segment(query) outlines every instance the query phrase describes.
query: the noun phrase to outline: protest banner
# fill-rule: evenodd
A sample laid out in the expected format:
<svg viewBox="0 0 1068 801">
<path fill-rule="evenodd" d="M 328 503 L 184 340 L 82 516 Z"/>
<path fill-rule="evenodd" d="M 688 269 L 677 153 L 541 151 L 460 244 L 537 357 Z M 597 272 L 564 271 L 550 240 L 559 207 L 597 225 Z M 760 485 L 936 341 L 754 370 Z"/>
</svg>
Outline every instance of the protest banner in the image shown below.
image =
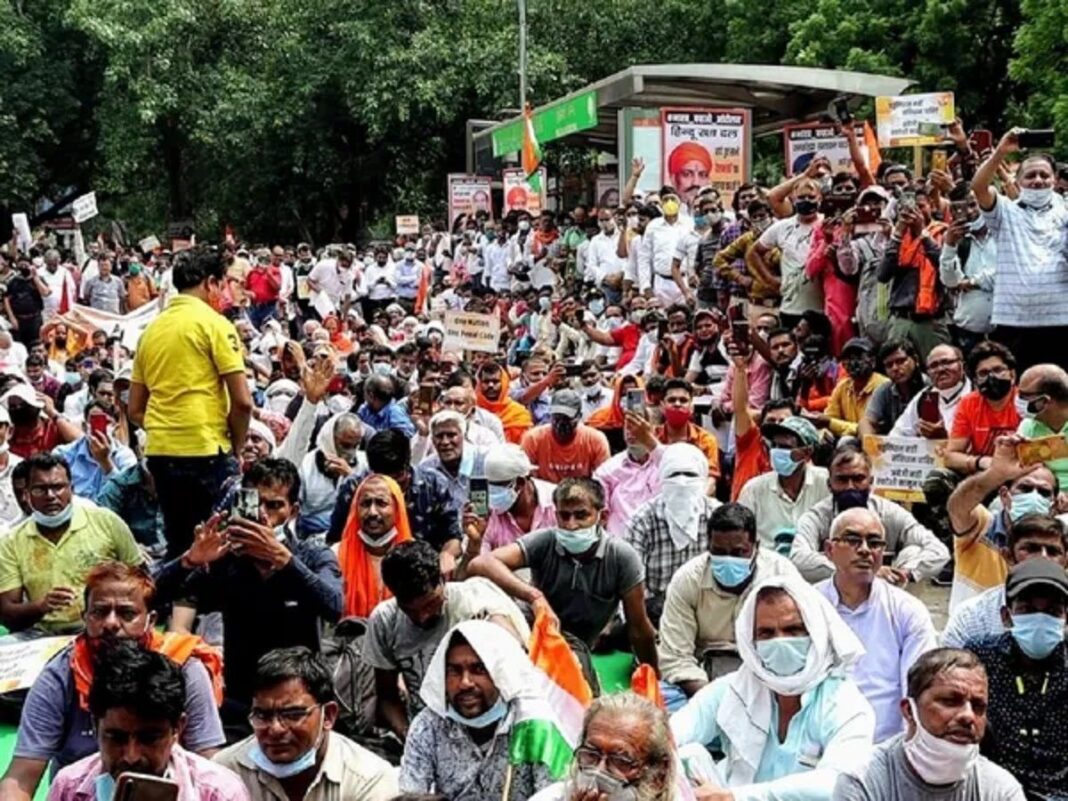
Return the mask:
<svg viewBox="0 0 1068 801">
<path fill-rule="evenodd" d="M 0 637 L 0 694 L 30 688 L 47 662 L 64 647 L 73 640 L 74 636 L 41 637 L 28 638 L 24 635 L 10 635 Z"/>
<path fill-rule="evenodd" d="M 710 185 L 718 190 L 725 207 L 729 206 L 736 190 L 750 178 L 750 113 L 748 109 L 722 108 L 661 108 L 661 183 L 676 187 L 685 203 L 693 203 L 699 188 Z"/>
<path fill-rule="evenodd" d="M 153 252 L 161 247 L 161 243 L 157 236 L 152 235 L 139 241 L 139 246 L 142 252 L 146 254 Z"/>
<path fill-rule="evenodd" d="M 466 350 L 495 353 L 499 350 L 500 328 L 500 319 L 496 315 L 455 311 L 446 311 L 444 321 L 445 332 L 442 346 L 444 350 Z"/>
<path fill-rule="evenodd" d="M 863 449 L 873 461 L 872 489 L 876 494 L 895 501 L 924 503 L 923 482 L 930 470 L 944 466 L 945 440 L 931 440 L 923 438 L 875 436 L 867 434 L 863 441 Z"/>
<path fill-rule="evenodd" d="M 16 213 L 12 215 L 12 222 L 17 238 L 17 243 L 20 250 L 24 253 L 28 252 L 32 246 L 32 237 L 27 214 L 23 213 Z"/>
<path fill-rule="evenodd" d="M 954 96 L 952 92 L 941 92 L 890 97 L 878 96 L 875 102 L 878 143 L 880 148 L 934 145 L 942 142 L 946 139 L 943 127 L 952 124 L 955 118 Z"/>
<path fill-rule="evenodd" d="M 787 177 L 791 177 L 805 169 L 813 158 L 821 155 L 829 160 L 835 173 L 842 171 L 856 173 L 849 151 L 848 140 L 837 133 L 836 126 L 826 124 L 816 123 L 806 125 L 784 126 L 785 165 Z M 868 149 L 864 141 L 865 134 L 863 122 L 855 122 L 854 128 L 861 151 L 867 164 L 871 166 Z"/>
<path fill-rule="evenodd" d="M 533 215 L 539 214 L 546 205 L 547 173 L 546 168 L 539 168 L 538 172 L 540 179 L 540 192 L 535 191 L 525 179 L 525 175 L 521 169 L 513 168 L 505 168 L 502 172 L 504 202 L 503 215 L 513 210 L 520 211 L 524 210 Z"/>
<path fill-rule="evenodd" d="M 618 175 L 614 173 L 607 174 L 599 174 L 596 176 L 595 191 L 595 205 L 599 208 L 616 209 L 619 205 L 620 195 Z"/>
<path fill-rule="evenodd" d="M 419 216 L 415 215 L 399 215 L 395 217 L 396 233 L 400 235 L 418 235 L 420 232 Z"/>
<path fill-rule="evenodd" d="M 71 204 L 71 214 L 74 222 L 80 224 L 98 215 L 95 192 L 90 192 L 75 199 Z"/>
<path fill-rule="evenodd" d="M 486 211 L 492 220 L 493 214 L 491 186 L 492 182 L 490 177 L 467 174 L 449 174 L 448 179 L 448 225 L 450 229 L 459 215 L 464 214 L 474 214 L 480 210 Z"/>
<path fill-rule="evenodd" d="M 113 313 L 78 304 L 74 305 L 68 312 L 57 317 L 66 324 L 72 333 L 88 342 L 93 332 L 101 329 L 110 335 L 114 333 L 121 335 L 121 343 L 133 352 L 143 331 L 148 325 L 161 311 L 160 302 L 158 298 L 125 315 Z"/>
</svg>

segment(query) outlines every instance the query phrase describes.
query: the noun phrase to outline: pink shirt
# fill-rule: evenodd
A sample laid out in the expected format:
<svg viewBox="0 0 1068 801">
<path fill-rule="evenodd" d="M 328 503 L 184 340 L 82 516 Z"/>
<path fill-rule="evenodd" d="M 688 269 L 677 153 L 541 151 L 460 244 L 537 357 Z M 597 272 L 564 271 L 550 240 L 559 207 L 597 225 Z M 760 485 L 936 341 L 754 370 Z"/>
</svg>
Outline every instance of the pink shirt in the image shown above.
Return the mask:
<svg viewBox="0 0 1068 801">
<path fill-rule="evenodd" d="M 556 528 L 557 522 L 552 495 L 556 485 L 537 479 L 533 479 L 537 496 L 538 504 L 533 515 L 530 531 L 523 531 L 510 512 L 499 513 L 491 511 L 483 538 L 482 551 L 484 553 L 514 542 L 525 534 L 545 528 Z"/>
<path fill-rule="evenodd" d="M 249 801 L 249 794 L 244 784 L 236 774 L 224 767 L 185 750 L 176 744 L 172 749 L 168 777 L 179 784 L 178 801 Z M 61 769 L 52 781 L 47 798 L 51 801 L 96 801 L 95 779 L 103 772 L 100 754 L 93 754 Z"/>
<path fill-rule="evenodd" d="M 749 407 L 758 410 L 762 409 L 770 396 L 772 373 L 770 365 L 757 353 L 753 353 L 747 367 Z M 735 366 L 732 360 L 720 389 L 719 406 L 725 413 L 733 413 L 732 395 Z"/>
<path fill-rule="evenodd" d="M 625 451 L 613 456 L 596 470 L 593 476 L 604 487 L 609 514 L 606 528 L 610 535 L 620 537 L 626 532 L 627 525 L 637 508 L 660 492 L 659 463 L 665 446 L 657 445 L 643 465 L 636 462 Z"/>
</svg>

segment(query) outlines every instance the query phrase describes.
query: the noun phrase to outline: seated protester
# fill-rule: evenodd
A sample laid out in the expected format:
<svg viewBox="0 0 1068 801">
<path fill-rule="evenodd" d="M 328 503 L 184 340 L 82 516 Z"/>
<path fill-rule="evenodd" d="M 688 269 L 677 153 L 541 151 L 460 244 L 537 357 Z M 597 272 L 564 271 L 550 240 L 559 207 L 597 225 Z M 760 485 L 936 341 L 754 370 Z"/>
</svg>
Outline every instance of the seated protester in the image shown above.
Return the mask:
<svg viewBox="0 0 1068 801">
<path fill-rule="evenodd" d="M 962 400 L 971 390 L 971 385 L 964 372 L 963 357 L 959 349 L 951 345 L 939 345 L 932 349 L 926 360 L 926 369 L 931 385 L 915 395 L 897 419 L 889 433 L 893 437 L 922 437 L 930 439 L 947 439 L 952 430 L 957 410 Z"/>
<path fill-rule="evenodd" d="M 185 724 L 180 735 L 184 748 L 207 757 L 226 742 L 218 711 L 222 685 L 222 661 L 216 650 L 191 635 L 154 633 L 155 612 L 151 611 L 156 587 L 144 569 L 106 561 L 94 567 L 86 580 L 86 630 L 51 659 L 35 680 L 25 700 L 12 762 L 0 783 L 0 796 L 11 801 L 29 801 L 50 763 L 59 769 L 95 752 L 97 744 L 92 735 L 93 723 L 88 713 L 90 692 L 94 683 L 97 663 L 119 640 L 133 640 L 178 662 L 185 687 Z"/>
<path fill-rule="evenodd" d="M 674 304 L 667 309 L 667 334 L 657 342 L 651 361 L 651 372 L 668 377 L 684 378 L 696 344 L 690 329 L 689 311 L 685 304 Z"/>
<path fill-rule="evenodd" d="M 513 543 L 526 534 L 556 525 L 556 513 L 553 498 L 554 485 L 533 477 L 533 467 L 525 452 L 518 446 L 509 443 L 490 449 L 485 457 L 485 474 L 488 484 L 488 504 L 490 512 L 488 519 L 479 517 L 468 525 L 465 518 L 466 550 L 470 557 Z"/>
<path fill-rule="evenodd" d="M 140 444 L 136 436 L 131 444 L 131 450 L 136 460 L 131 466 L 110 476 L 104 483 L 96 500 L 98 505 L 115 513 L 127 523 L 135 540 L 151 559 L 160 558 L 165 554 L 166 546 L 164 523 L 154 478 L 142 453 Z"/>
<path fill-rule="evenodd" d="M 857 436 L 862 439 L 867 435 L 885 435 L 889 433 L 909 405 L 925 388 L 923 373 L 918 369 L 919 357 L 913 344 L 908 340 L 890 340 L 880 347 L 878 360 L 883 372 L 890 380 L 876 389 L 858 426 Z"/>
<path fill-rule="evenodd" d="M 801 350 L 801 360 L 797 367 L 797 376 L 795 381 L 797 405 L 801 409 L 815 413 L 821 413 L 825 411 L 842 374 L 842 367 L 830 356 L 828 340 L 825 335 L 812 333 L 807 336 Z"/>
<path fill-rule="evenodd" d="M 224 659 L 227 703 L 222 712 L 227 725 L 243 726 L 252 692 L 252 681 L 257 659 L 274 648 L 303 645 L 319 651 L 322 621 L 337 622 L 342 609 L 342 582 L 337 558 L 324 544 L 297 539 L 294 530 L 299 511 L 300 481 L 294 464 L 281 459 L 265 459 L 255 463 L 244 476 L 242 487 L 258 491 L 259 519 L 254 521 L 232 514 L 224 530 L 220 528 L 221 516 L 215 515 L 196 529 L 194 543 L 181 557 L 162 566 L 157 577 L 160 604 L 192 597 L 199 612 L 220 611 L 225 630 Z"/>
<path fill-rule="evenodd" d="M 465 420 L 464 439 L 474 445 L 484 448 L 504 442 L 503 430 L 499 419 L 485 410 L 477 407 L 474 390 L 471 386 L 453 385 L 446 388 L 439 398 L 440 408 L 458 412 Z M 450 384 L 456 379 L 457 374 L 448 380 Z"/>
<path fill-rule="evenodd" d="M 10 417 L 12 426 L 9 441 L 10 451 L 21 458 L 27 458 L 35 454 L 50 451 L 59 445 L 76 440 L 83 433 L 76 424 L 57 413 L 54 403 L 48 396 L 37 392 L 27 384 L 17 383 L 0 398 L 0 404 L 6 408 Z"/>
<path fill-rule="evenodd" d="M 348 801 L 389 801 L 398 792 L 395 769 L 381 758 L 333 730 L 340 710 L 335 699 L 332 673 L 322 657 L 306 647 L 299 646 L 269 651 L 258 660 L 252 686 L 253 691 L 250 720 L 254 734 L 215 755 L 215 762 L 235 772 L 249 790 L 252 801 L 326 801 L 336 799 Z"/>
<path fill-rule="evenodd" d="M 724 381 L 730 362 L 722 340 L 717 317 L 710 309 L 698 309 L 694 315 L 694 337 L 695 345 L 684 377 L 695 387 L 695 391 L 706 394 L 712 394 Z"/>
<path fill-rule="evenodd" d="M 369 616 L 362 657 L 375 670 L 375 700 L 378 716 L 403 740 L 411 718 L 422 708 L 419 692 L 425 669 L 442 639 L 453 626 L 476 617 L 490 617 L 505 621 L 525 643 L 529 638 L 529 626 L 515 603 L 489 580 L 474 578 L 459 582 L 446 582 L 432 547 L 423 542 L 413 541 L 399 544 L 387 553 L 381 564 L 382 581 L 389 597 L 378 604 Z M 398 677 L 403 677 L 411 716 L 407 713 L 398 685 Z"/>
<path fill-rule="evenodd" d="M 83 596 L 86 578 L 93 566 L 102 561 L 114 560 L 133 566 L 142 564 L 144 559 L 127 525 L 113 512 L 90 505 L 74 502 L 70 470 L 66 462 L 50 454 L 41 453 L 26 459 L 30 476 L 26 491 L 32 515 L 0 540 L 0 623 L 13 632 L 33 628 L 51 634 L 77 632 L 83 628 Z"/>
<path fill-rule="evenodd" d="M 183 748 L 179 743 L 187 724 L 186 711 L 188 704 L 185 680 L 178 666 L 163 654 L 143 649 L 133 641 L 120 642 L 101 655 L 88 700 L 99 750 L 60 770 L 53 779 L 48 795 L 49 801 L 112 801 L 116 796 L 116 783 L 123 774 L 132 773 L 165 778 L 178 785 L 178 797 L 186 801 L 249 801 L 249 792 L 238 776 L 226 768 Z"/>
<path fill-rule="evenodd" d="M 607 439 L 611 453 L 617 454 L 626 448 L 624 429 L 626 420 L 625 406 L 628 391 L 645 388 L 641 376 L 629 375 L 617 375 L 614 384 L 613 394 L 609 403 L 592 413 L 584 422 L 587 427 L 600 431 Z"/>
<path fill-rule="evenodd" d="M 400 789 L 413 792 L 441 791 L 452 801 L 477 801 L 502 797 L 504 786 L 511 788 L 507 798 L 524 801 L 552 782 L 546 766 L 530 764 L 510 765 L 509 749 L 519 701 L 536 702 L 538 682 L 528 657 L 519 641 L 497 624 L 482 620 L 469 620 L 447 630 L 433 654 L 419 692 L 425 706 L 414 719 L 405 741 L 399 779 Z"/>
<path fill-rule="evenodd" d="M 13 527 L 22 520 L 25 514 L 22 509 L 14 485 L 14 472 L 23 460 L 10 451 L 9 436 L 12 428 L 9 414 L 4 406 L 0 404 L 0 530 L 5 530 Z"/>
<path fill-rule="evenodd" d="M 557 483 L 566 478 L 590 478 L 595 470 L 610 457 L 608 441 L 603 433 L 580 422 L 582 414 L 582 402 L 579 394 L 569 388 L 554 391 L 549 411 L 550 422 L 530 429 L 523 436 L 520 444 L 534 466 L 534 476 L 542 480 Z"/>
<path fill-rule="evenodd" d="M 476 396 L 478 407 L 492 414 L 500 420 L 506 441 L 518 444 L 526 431 L 532 427 L 533 419 L 529 410 L 509 397 L 509 379 L 507 370 L 494 361 L 485 361 L 478 369 L 477 375 Z"/>
<path fill-rule="evenodd" d="M 890 380 L 875 371 L 874 347 L 870 341 L 863 337 L 853 337 L 843 347 L 840 360 L 848 376 L 839 381 L 832 394 L 824 413 L 819 414 L 811 413 L 805 415 L 817 426 L 828 428 L 835 436 L 856 435 L 860 421 L 864 418 L 868 405 L 877 389 Z"/>
<path fill-rule="evenodd" d="M 1015 432 L 1021 419 L 1015 403 L 1016 359 L 1008 349 L 996 342 L 984 341 L 978 344 L 967 357 L 968 370 L 976 390 L 965 395 L 959 405 L 945 450 L 945 466 L 959 473 L 967 475 L 988 469 L 997 438 Z"/>
<path fill-rule="evenodd" d="M 75 495 L 97 501 L 104 484 L 107 479 L 136 464 L 136 458 L 130 448 L 120 442 L 109 432 L 116 422 L 104 408 L 93 402 L 86 406 L 84 429 L 86 433 L 71 443 L 59 446 L 52 450 L 54 455 L 64 460 L 70 467 L 72 488 Z"/>
<path fill-rule="evenodd" d="M 550 366 L 548 358 L 538 355 L 532 355 L 523 362 L 518 382 L 509 389 L 509 397 L 529 410 L 535 427 L 549 422 L 550 414 L 550 391 L 565 383 L 565 366 L 561 361 Z"/>
<path fill-rule="evenodd" d="M 413 537 L 430 542 L 442 555 L 443 562 L 453 562 L 461 553 L 460 511 L 462 504 L 459 498 L 452 496 L 446 476 L 423 465 L 411 465 L 410 439 L 398 431 L 380 431 L 371 438 L 367 446 L 367 463 L 371 473 L 390 477 L 402 490 L 401 503 L 407 507 Z M 350 476 L 340 485 L 327 539 L 331 543 L 339 541 L 349 519 L 356 489 L 366 476 L 355 474 Z"/>
<path fill-rule="evenodd" d="M 824 552 L 832 521 L 838 514 L 851 508 L 866 507 L 878 515 L 885 526 L 888 552 L 894 554 L 892 566 L 884 564 L 878 572 L 878 576 L 897 586 L 936 576 L 949 559 L 949 551 L 931 531 L 919 523 L 911 513 L 898 504 L 871 493 L 872 475 L 871 458 L 859 448 L 847 444 L 839 447 L 834 453 L 829 470 L 830 497 L 819 502 L 800 518 L 790 553 L 790 558 L 806 580 L 815 583 L 831 576 L 835 568 Z"/>
<path fill-rule="evenodd" d="M 1007 631 L 996 636 L 965 642 L 965 648 L 975 654 L 986 669 L 989 687 L 988 728 L 980 746 L 982 754 L 1007 770 L 1020 781 L 1029 797 L 1060 798 L 1068 794 L 1068 740 L 1059 734 L 1065 730 L 1068 711 L 1068 653 L 1064 644 L 1066 612 L 1068 605 L 1068 580 L 1063 567 L 1047 559 L 1031 559 L 1013 567 L 1005 583 L 1006 603 L 1001 613 Z"/>
<path fill-rule="evenodd" d="M 443 408 L 430 419 L 429 428 L 434 451 L 420 462 L 423 467 L 437 471 L 447 480 L 451 495 L 461 506 L 467 503 L 472 476 L 480 477 L 484 476 L 485 449 L 466 442 L 464 435 L 466 421 L 459 412 Z"/>
<path fill-rule="evenodd" d="M 660 492 L 637 508 L 627 525 L 624 539 L 636 551 L 645 571 L 646 605 L 655 627 L 660 619 L 659 610 L 672 577 L 683 564 L 706 551 L 705 535 L 710 515 L 721 503 L 706 494 L 708 465 L 705 456 L 694 446 L 683 442 L 665 446 L 659 464 Z"/>
<path fill-rule="evenodd" d="M 771 380 L 769 395 L 770 400 L 797 397 L 800 377 L 799 370 L 802 359 L 794 332 L 788 329 L 779 327 L 771 330 L 766 341 L 761 339 L 753 345 L 769 365 Z"/>
<path fill-rule="evenodd" d="M 734 634 L 743 665 L 735 672 L 719 678 L 698 692 L 688 705 L 670 717 L 672 733 L 679 748 L 694 743 L 717 747 L 726 757 L 718 766 L 726 789 L 743 798 L 829 798 L 840 771 L 865 760 L 872 746 L 875 715 L 855 684 L 842 673 L 862 655 L 864 647 L 818 592 L 796 576 L 770 577 L 753 586 L 738 615 Z"/>
<path fill-rule="evenodd" d="M 688 698 L 711 681 L 738 668 L 739 662 L 735 636 L 734 621 L 752 586 L 769 577 L 798 575 L 792 563 L 769 548 L 761 548 L 757 537 L 756 520 L 751 510 L 735 502 L 717 508 L 708 518 L 706 552 L 684 564 L 673 576 L 668 587 L 660 623 L 659 657 L 663 682 L 677 686 Z"/>
<path fill-rule="evenodd" d="M 832 523 L 830 536 L 825 545 L 827 554 L 835 566 L 834 575 L 816 585 L 816 589 L 830 602 L 845 623 L 865 645 L 865 653 L 849 668 L 849 674 L 874 709 L 876 718 L 874 742 L 879 743 L 901 732 L 903 724 L 899 702 L 907 689 L 902 683 L 909 669 L 921 654 L 937 647 L 936 634 L 930 613 L 922 601 L 905 591 L 877 578 L 886 546 L 885 531 L 879 518 L 868 508 L 855 508 L 840 513 Z"/>
<path fill-rule="evenodd" d="M 376 431 L 396 430 L 408 438 L 414 437 L 417 429 L 408 415 L 393 398 L 395 386 L 392 377 L 375 373 L 364 381 L 364 403 L 359 406 L 356 413 L 361 420 Z"/>
<path fill-rule="evenodd" d="M 366 456 L 360 451 L 365 431 L 363 424 L 355 414 L 343 413 L 331 416 L 321 427 L 316 437 L 316 448 L 305 455 L 301 463 L 299 472 L 301 481 L 300 510 L 297 526 L 297 533 L 302 539 L 315 535 L 323 535 L 328 529 L 336 504 L 339 487 L 343 481 L 355 472 L 366 468 Z"/>
<path fill-rule="evenodd" d="M 661 487 L 659 468 L 660 460 L 665 450 L 652 434 L 652 426 L 644 417 L 628 412 L 623 432 L 626 443 L 626 450 L 611 457 L 594 472 L 593 477 L 604 488 L 608 512 L 606 531 L 613 536 L 623 536 L 636 510 L 650 498 L 658 494 Z"/>
<path fill-rule="evenodd" d="M 714 497 L 716 490 L 716 481 L 720 476 L 719 449 L 716 437 L 693 422 L 693 401 L 694 395 L 692 386 L 684 379 L 675 378 L 665 381 L 663 396 L 663 414 L 664 424 L 658 427 L 655 432 L 656 439 L 663 444 L 686 443 L 696 446 L 705 456 L 708 463 L 707 494 Z"/>
<path fill-rule="evenodd" d="M 1027 439 L 1037 439 L 1047 437 L 1068 435 L 1068 372 L 1054 364 L 1041 364 L 1030 367 L 1021 374 L 1015 402 L 1021 421 L 1017 430 L 1018 435 Z M 1068 458 L 1046 460 L 1045 466 L 1055 473 L 1059 484 L 1068 485 Z"/>
<path fill-rule="evenodd" d="M 603 525 L 607 515 L 602 487 L 591 479 L 565 479 L 554 491 L 557 527 L 526 534 L 516 542 L 477 557 L 470 565 L 469 574 L 489 578 L 511 596 L 536 607 L 545 607 L 560 619 L 561 630 L 590 647 L 597 640 L 622 603 L 628 637 L 638 660 L 656 668 L 655 634 L 646 612 L 644 585 L 644 566 L 630 544 L 604 534 Z M 513 571 L 530 568 L 531 584 L 519 579 Z"/>
<path fill-rule="evenodd" d="M 1034 515 L 1050 516 L 1060 488 L 1056 475 L 1043 464 L 1024 466 L 1020 461 L 1016 446 L 1023 440 L 1014 436 L 998 438 L 989 466 L 982 472 L 969 477 L 954 489 L 947 502 L 947 510 L 954 535 L 954 576 L 949 608 L 951 612 L 961 603 L 989 589 L 1003 585 L 1008 569 L 1003 550 L 1007 545 L 1013 527 L 1026 517 Z M 996 492 L 1000 501 L 1001 510 L 996 512 L 984 505 L 984 501 Z"/>
<path fill-rule="evenodd" d="M 1013 775 L 978 752 L 988 724 L 988 695 L 986 671 L 972 652 L 942 647 L 922 654 L 909 670 L 907 676 L 907 696 L 899 701 L 900 713 L 906 717 L 906 732 L 876 746 L 869 762 L 848 768 L 840 775 L 834 791 L 833 801 L 913 801 L 917 799 L 1000 799 L 1004 801 L 1025 801 L 1023 790 Z"/>
<path fill-rule="evenodd" d="M 55 402 L 63 385 L 60 381 L 48 373 L 48 361 L 46 355 L 39 353 L 31 353 L 25 361 L 25 375 L 31 387 L 36 391 L 48 396 Z M 43 343 L 38 342 L 36 345 L 43 348 Z"/>
<path fill-rule="evenodd" d="M 772 470 L 752 478 L 746 483 L 738 497 L 738 503 L 753 510 L 758 522 L 758 536 L 761 544 L 788 557 L 799 518 L 816 504 L 829 496 L 827 470 L 811 463 L 813 451 L 819 441 L 818 433 L 811 423 L 799 416 L 790 416 L 777 423 L 766 423 L 761 429 L 770 458 Z"/>
<path fill-rule="evenodd" d="M 677 797 L 677 756 L 665 711 L 632 691 L 595 698 L 585 713 L 581 734 L 568 777 L 531 797 L 530 801 L 586 801 L 608 799 L 639 799 L 643 801 L 674 801 Z"/>
</svg>

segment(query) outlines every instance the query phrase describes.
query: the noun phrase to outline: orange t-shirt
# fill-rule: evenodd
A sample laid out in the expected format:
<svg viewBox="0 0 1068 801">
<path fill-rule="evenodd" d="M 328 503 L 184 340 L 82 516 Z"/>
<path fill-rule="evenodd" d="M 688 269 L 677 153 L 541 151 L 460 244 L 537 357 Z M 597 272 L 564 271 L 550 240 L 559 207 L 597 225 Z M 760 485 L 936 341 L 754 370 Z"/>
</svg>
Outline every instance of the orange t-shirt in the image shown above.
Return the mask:
<svg viewBox="0 0 1068 801">
<path fill-rule="evenodd" d="M 731 490 L 731 501 L 735 502 L 745 484 L 752 478 L 767 472 L 771 470 L 770 459 L 758 426 L 753 425 L 746 433 L 736 439 L 735 466 Z"/>
<path fill-rule="evenodd" d="M 721 474 L 719 463 L 718 443 L 714 435 L 692 422 L 688 424 L 688 430 L 686 442 L 693 445 L 703 452 L 709 462 L 709 477 L 719 478 Z M 656 437 L 662 443 L 667 444 L 666 433 L 666 426 L 660 426 L 656 431 Z"/>
<path fill-rule="evenodd" d="M 559 483 L 562 479 L 570 477 L 591 477 L 595 469 L 610 457 L 610 448 L 604 433 L 580 423 L 571 444 L 562 445 L 554 439 L 550 423 L 532 428 L 524 433 L 520 445 L 534 465 L 533 477 L 552 483 Z"/>
<path fill-rule="evenodd" d="M 976 391 L 969 393 L 961 399 L 954 421 L 951 438 L 963 438 L 968 440 L 971 454 L 979 456 L 989 456 L 993 454 L 995 441 L 998 437 L 1015 434 L 1021 418 L 1015 407 L 1015 398 L 1016 392 L 1015 387 L 1001 410 L 995 410 L 985 398 Z"/>
</svg>

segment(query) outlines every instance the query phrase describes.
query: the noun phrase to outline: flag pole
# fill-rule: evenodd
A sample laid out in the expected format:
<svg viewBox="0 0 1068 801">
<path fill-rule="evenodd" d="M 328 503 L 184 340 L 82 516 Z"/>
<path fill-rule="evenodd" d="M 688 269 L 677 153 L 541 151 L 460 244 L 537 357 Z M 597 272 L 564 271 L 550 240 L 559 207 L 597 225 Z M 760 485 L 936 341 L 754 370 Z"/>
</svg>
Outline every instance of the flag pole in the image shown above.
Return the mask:
<svg viewBox="0 0 1068 801">
<path fill-rule="evenodd" d="M 503 789 L 501 801 L 508 801 L 510 794 L 515 764 L 509 761 L 507 768 L 503 785 Z"/>
<path fill-rule="evenodd" d="M 526 109 L 527 95 L 527 33 L 526 0 L 517 0 L 518 4 L 519 28 L 519 63 L 520 99 L 519 107 L 521 112 Z"/>
</svg>

